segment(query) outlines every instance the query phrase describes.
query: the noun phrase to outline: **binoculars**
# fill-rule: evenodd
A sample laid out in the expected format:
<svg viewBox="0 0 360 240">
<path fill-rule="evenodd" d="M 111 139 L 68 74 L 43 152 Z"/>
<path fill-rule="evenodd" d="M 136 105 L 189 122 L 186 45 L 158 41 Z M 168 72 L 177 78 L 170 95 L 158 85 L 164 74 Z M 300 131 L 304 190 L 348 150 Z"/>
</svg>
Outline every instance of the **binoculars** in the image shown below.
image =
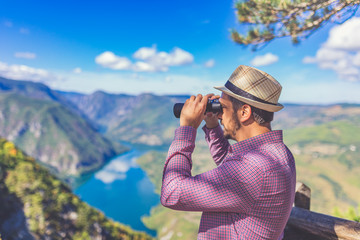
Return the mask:
<svg viewBox="0 0 360 240">
<path fill-rule="evenodd" d="M 222 112 L 222 108 L 220 103 L 218 99 L 216 99 L 210 100 L 209 98 L 209 100 L 206 107 L 206 112 L 220 113 Z M 184 103 L 175 103 L 173 109 L 174 116 L 177 118 L 180 118 L 182 107 L 183 109 Z"/>
</svg>

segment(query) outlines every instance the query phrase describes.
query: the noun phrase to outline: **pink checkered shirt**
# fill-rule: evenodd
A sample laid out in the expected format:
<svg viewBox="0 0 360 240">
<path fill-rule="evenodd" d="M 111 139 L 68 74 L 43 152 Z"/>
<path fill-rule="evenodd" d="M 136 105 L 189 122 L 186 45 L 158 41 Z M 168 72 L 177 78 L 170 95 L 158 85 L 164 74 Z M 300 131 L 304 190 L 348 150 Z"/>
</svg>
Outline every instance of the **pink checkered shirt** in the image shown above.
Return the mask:
<svg viewBox="0 0 360 240">
<path fill-rule="evenodd" d="M 196 130 L 188 126 L 178 128 L 175 132 L 175 137 L 170 147 L 164 168 L 161 201 L 163 205 L 172 209 L 186 211 L 203 211 L 198 235 L 198 239 L 244 239 L 248 240 L 263 239 L 281 239 L 294 201 L 296 177 L 295 164 L 292 154 L 284 144 L 282 138 L 282 131 L 273 131 L 241 141 L 231 146 L 224 137 L 221 127 L 210 129 L 204 128 L 206 139 L 217 168 L 195 176 L 191 175 L 192 162 L 191 156 L 195 146 Z"/>
</svg>

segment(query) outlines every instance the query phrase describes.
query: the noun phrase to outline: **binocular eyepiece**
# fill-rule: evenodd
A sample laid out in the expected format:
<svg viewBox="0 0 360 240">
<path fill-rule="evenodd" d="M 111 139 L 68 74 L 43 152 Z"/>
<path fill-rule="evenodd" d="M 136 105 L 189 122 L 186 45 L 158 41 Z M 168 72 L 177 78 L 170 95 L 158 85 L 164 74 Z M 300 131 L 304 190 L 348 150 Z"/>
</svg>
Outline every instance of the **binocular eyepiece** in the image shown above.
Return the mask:
<svg viewBox="0 0 360 240">
<path fill-rule="evenodd" d="M 206 107 L 206 112 L 220 113 L 222 112 L 222 108 L 220 103 L 218 99 L 216 99 L 210 100 L 209 98 L 209 100 Z M 173 112 L 176 118 L 180 118 L 182 107 L 183 109 L 184 103 L 175 103 L 173 108 Z"/>
</svg>

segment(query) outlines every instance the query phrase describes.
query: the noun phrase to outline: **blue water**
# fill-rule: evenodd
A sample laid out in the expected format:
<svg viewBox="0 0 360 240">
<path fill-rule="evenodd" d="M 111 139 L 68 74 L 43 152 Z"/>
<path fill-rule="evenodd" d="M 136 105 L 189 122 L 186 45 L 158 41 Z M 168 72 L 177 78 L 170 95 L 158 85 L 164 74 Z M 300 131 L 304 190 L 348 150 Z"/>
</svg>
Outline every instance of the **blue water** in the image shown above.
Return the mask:
<svg viewBox="0 0 360 240">
<path fill-rule="evenodd" d="M 146 174 L 135 162 L 137 158 L 144 154 L 148 150 L 142 149 L 134 149 L 129 152 L 116 157 L 100 170 L 93 175 L 89 180 L 73 191 L 84 201 L 103 212 L 108 217 L 114 220 L 130 226 L 133 230 L 144 231 L 153 236 L 156 236 L 156 232 L 145 227 L 140 218 L 145 215 L 149 215 L 151 208 L 159 204 L 159 195 L 154 193 L 154 185 L 151 183 Z"/>
</svg>

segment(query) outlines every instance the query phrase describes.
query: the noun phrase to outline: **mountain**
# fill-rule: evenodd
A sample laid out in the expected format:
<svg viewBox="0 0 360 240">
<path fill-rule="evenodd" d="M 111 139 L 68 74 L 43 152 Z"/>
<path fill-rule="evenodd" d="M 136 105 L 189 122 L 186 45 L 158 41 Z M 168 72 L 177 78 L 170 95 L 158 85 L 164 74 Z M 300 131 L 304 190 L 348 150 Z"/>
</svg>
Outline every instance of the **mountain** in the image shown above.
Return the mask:
<svg viewBox="0 0 360 240">
<path fill-rule="evenodd" d="M 276 113 L 272 125 L 274 129 L 283 129 L 285 142 L 292 151 L 296 158 L 298 171 L 297 179 L 309 185 L 313 190 L 312 208 L 330 215 L 334 206 L 345 208 L 349 206 L 357 206 L 360 191 L 360 160 L 358 156 L 360 148 L 360 104 L 309 105 L 295 104 L 285 104 L 284 110 Z M 111 99 L 119 99 L 117 103 L 106 111 L 106 115 L 95 110 L 88 117 L 104 126 L 105 134 L 112 139 L 118 139 L 151 145 L 169 144 L 173 137 L 173 131 L 179 124 L 179 120 L 172 115 L 172 107 L 175 102 L 184 102 L 188 96 L 158 96 L 150 94 L 142 94 L 138 96 L 113 95 L 102 92 L 97 92 L 93 94 L 80 96 L 90 105 L 94 102 L 100 103 L 102 98 L 104 105 L 110 105 Z M 161 176 L 162 166 L 153 163 L 153 167 L 143 166 L 150 176 L 154 173 Z M 204 144 L 202 137 L 202 131 L 199 130 L 197 146 Z M 157 162 L 149 156 L 148 161 L 152 163 Z M 87 108 L 85 104 L 82 108 L 74 101 L 79 109 Z M 103 109 L 98 105 L 96 109 Z M 205 152 L 199 154 L 206 156 Z M 124 106 L 119 106 L 121 101 Z"/>
<path fill-rule="evenodd" d="M 360 146 L 360 104 L 309 105 L 292 104 L 285 104 L 285 109 L 277 113 L 272 124 L 273 129 L 283 129 L 285 142 L 293 153 L 295 158 L 297 170 L 297 180 L 305 183 L 312 189 L 311 210 L 331 215 L 336 207 L 341 211 L 345 211 L 350 205 L 355 207 L 359 204 L 360 194 L 360 160 L 359 156 Z M 184 102 L 188 96 L 158 96 L 151 94 L 143 94 L 135 96 L 120 94 L 110 94 L 103 92 L 96 92 L 89 95 L 70 93 L 61 93 L 90 119 L 98 124 L 106 136 L 114 140 L 120 140 L 151 145 L 166 145 L 170 143 L 173 137 L 173 131 L 179 124 L 179 120 L 173 117 L 172 110 L 174 102 Z M 192 214 L 171 211 L 160 206 L 153 209 L 150 216 L 142 219 L 149 228 L 157 230 L 159 237 L 175 239 L 190 239 L 196 236 L 197 227 L 199 223 L 199 214 Z M 150 152 L 137 161 L 159 190 L 161 183 L 162 170 L 166 152 Z M 197 174 L 215 167 L 212 162 L 202 135 L 199 129 L 196 145 L 196 151 L 193 162 L 193 174 Z"/>
<path fill-rule="evenodd" d="M 105 119 L 109 117 L 114 119 L 114 115 L 121 115 L 121 112 L 127 112 L 131 107 L 132 103 L 135 96 L 128 95 L 124 94 L 111 94 L 101 91 L 97 91 L 92 94 L 88 95 L 73 92 L 69 92 L 57 91 L 62 96 L 70 101 L 87 116 L 94 121 L 101 122 Z"/>
<path fill-rule="evenodd" d="M 59 176 L 64 179 L 70 176 L 78 176 L 92 171 L 102 166 L 106 160 L 126 150 L 126 148 L 103 137 L 90 123 L 68 108 L 60 103 L 51 99 L 30 97 L 25 94 L 20 94 L 12 91 L 0 94 L 0 135 L 14 142 L 24 151 L 28 154 L 33 156 Z"/>
<path fill-rule="evenodd" d="M 105 217 L 104 214 L 91 207 L 79 199 L 76 195 L 72 194 L 70 189 L 40 165 L 32 158 L 28 156 L 17 148 L 13 143 L 4 139 L 0 139 L 0 238 L 8 240 L 56 239 L 135 239 L 139 240 L 152 239 L 151 237 L 141 232 L 135 232 L 128 227 L 112 221 Z"/>
<path fill-rule="evenodd" d="M 360 104 L 340 104 L 322 105 L 311 105 L 289 104 L 284 104 L 285 108 L 275 114 L 273 125 L 274 128 L 291 129 L 306 126 L 314 126 L 332 121 L 339 120 L 346 120 L 355 121 L 360 120 Z"/>
<path fill-rule="evenodd" d="M 73 103 L 63 96 L 56 91 L 53 90 L 44 84 L 37 82 L 28 81 L 12 80 L 0 77 L 0 93 L 14 93 L 36 99 L 49 100 L 57 102 L 66 107 L 70 110 L 78 114 L 84 118 L 85 116 Z"/>
<path fill-rule="evenodd" d="M 175 102 L 183 102 L 188 97 L 184 96 L 158 96 L 151 94 L 141 94 L 137 96 L 122 94 L 111 94 L 100 91 L 88 95 L 72 93 L 58 92 L 74 104 L 92 121 L 99 125 L 105 135 L 111 139 L 119 141 L 124 141 L 149 145 L 162 145 L 167 144 L 171 141 L 173 130 L 177 127 L 178 123 L 172 112 L 173 106 Z"/>
</svg>

